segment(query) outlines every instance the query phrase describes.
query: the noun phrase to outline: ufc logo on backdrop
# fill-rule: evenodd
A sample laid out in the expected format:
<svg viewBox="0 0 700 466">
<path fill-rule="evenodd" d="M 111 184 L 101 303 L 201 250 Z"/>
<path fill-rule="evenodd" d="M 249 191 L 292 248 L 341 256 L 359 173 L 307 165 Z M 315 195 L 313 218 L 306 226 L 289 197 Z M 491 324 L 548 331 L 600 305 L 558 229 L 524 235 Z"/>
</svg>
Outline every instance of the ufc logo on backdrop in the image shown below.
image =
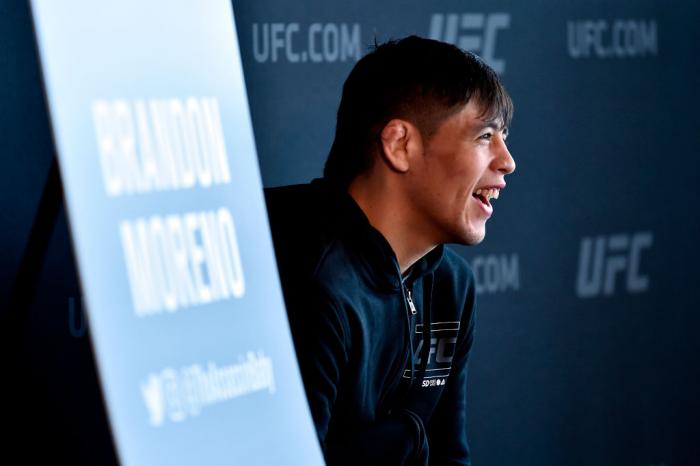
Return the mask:
<svg viewBox="0 0 700 466">
<path fill-rule="evenodd" d="M 489 254 L 491 255 L 473 257 L 470 262 L 475 278 L 475 286 L 477 294 L 486 293 L 493 293 L 504 292 L 509 290 L 519 290 L 520 286 L 519 263 L 519 254 L 499 255 Z"/>
<path fill-rule="evenodd" d="M 618 234 L 606 236 L 586 237 L 582 239 L 580 247 L 578 273 L 576 289 L 578 298 L 588 298 L 602 295 L 609 296 L 613 294 L 616 288 L 620 288 L 629 293 L 637 293 L 647 291 L 649 286 L 649 278 L 640 274 L 639 270 L 643 251 L 651 247 L 653 240 L 652 232 L 638 232 L 630 234 Z"/>
<path fill-rule="evenodd" d="M 499 74 L 505 73 L 505 60 L 495 57 L 498 30 L 510 28 L 510 13 L 495 13 L 485 14 L 481 13 L 447 14 L 436 13 L 431 16 L 429 38 L 451 43 L 461 48 L 478 54 L 490 66 Z"/>
</svg>

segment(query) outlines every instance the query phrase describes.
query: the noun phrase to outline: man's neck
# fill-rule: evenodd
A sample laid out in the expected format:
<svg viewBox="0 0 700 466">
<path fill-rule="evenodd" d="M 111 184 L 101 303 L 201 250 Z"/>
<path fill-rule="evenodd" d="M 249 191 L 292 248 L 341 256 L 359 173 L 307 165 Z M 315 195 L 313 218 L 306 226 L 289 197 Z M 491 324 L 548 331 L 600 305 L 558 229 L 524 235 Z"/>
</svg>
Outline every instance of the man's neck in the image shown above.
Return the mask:
<svg viewBox="0 0 700 466">
<path fill-rule="evenodd" d="M 348 188 L 348 192 L 364 213 L 372 226 L 382 234 L 389 244 L 396 255 L 402 275 L 415 263 L 438 245 L 425 239 L 419 226 L 411 222 L 412 218 L 405 205 L 399 191 L 390 188 L 381 180 L 376 179 L 372 180 L 361 176 L 354 180 Z"/>
</svg>

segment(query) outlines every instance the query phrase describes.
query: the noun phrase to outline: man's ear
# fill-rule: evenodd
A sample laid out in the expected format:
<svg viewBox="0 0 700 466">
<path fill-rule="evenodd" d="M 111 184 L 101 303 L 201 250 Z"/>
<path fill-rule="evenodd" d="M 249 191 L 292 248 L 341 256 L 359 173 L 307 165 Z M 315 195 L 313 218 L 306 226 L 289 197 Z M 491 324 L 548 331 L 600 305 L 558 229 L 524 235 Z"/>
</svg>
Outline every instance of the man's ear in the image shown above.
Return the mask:
<svg viewBox="0 0 700 466">
<path fill-rule="evenodd" d="M 414 125 L 407 121 L 399 119 L 392 119 L 384 127 L 380 135 L 382 150 L 382 156 L 392 170 L 402 173 L 409 171 L 411 159 L 417 148 L 421 144 L 419 131 Z"/>
</svg>

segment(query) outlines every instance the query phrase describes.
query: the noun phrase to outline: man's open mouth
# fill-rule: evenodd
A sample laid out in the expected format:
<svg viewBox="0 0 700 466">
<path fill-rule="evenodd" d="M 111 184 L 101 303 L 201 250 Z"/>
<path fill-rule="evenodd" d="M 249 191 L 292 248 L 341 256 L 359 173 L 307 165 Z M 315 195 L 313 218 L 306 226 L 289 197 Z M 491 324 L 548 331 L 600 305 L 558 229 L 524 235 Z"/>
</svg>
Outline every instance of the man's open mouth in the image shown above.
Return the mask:
<svg viewBox="0 0 700 466">
<path fill-rule="evenodd" d="M 490 199 L 498 199 L 500 190 L 496 188 L 489 189 L 478 189 L 471 195 L 480 201 L 485 205 L 490 206 Z"/>
</svg>

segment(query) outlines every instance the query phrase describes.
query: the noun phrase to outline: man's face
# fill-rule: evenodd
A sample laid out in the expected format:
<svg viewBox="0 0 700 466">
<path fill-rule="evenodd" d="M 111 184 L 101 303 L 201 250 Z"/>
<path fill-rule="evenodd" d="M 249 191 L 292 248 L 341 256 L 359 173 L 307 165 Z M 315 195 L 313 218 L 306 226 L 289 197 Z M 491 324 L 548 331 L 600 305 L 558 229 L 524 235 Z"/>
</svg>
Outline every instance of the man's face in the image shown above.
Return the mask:
<svg viewBox="0 0 700 466">
<path fill-rule="evenodd" d="M 438 127 L 430 139 L 422 141 L 422 152 L 411 166 L 408 190 L 411 204 L 415 214 L 415 226 L 435 244 L 450 242 L 473 245 L 482 241 L 485 235 L 485 225 L 494 210 L 487 195 L 500 192 L 505 186 L 504 177 L 515 170 L 515 163 L 505 144 L 506 132 L 499 121 L 488 122 L 479 118 L 481 107 L 472 99 L 461 111 L 446 118 Z M 475 194 L 481 188 L 480 196 Z"/>
</svg>

